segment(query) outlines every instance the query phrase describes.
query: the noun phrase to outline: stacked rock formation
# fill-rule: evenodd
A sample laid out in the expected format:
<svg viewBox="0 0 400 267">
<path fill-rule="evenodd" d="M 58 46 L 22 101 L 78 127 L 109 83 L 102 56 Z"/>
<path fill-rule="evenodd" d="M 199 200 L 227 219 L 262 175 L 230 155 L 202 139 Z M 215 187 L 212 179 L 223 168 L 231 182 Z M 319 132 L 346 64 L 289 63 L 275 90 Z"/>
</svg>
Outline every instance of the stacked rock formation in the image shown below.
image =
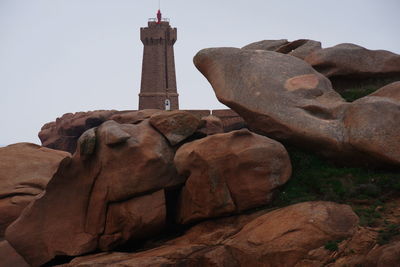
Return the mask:
<svg viewBox="0 0 400 267">
<path fill-rule="evenodd" d="M 320 42 L 312 40 L 304 39 L 297 40 L 290 42 L 285 39 L 279 40 L 266 40 L 253 43 L 247 45 L 242 49 L 251 50 L 261 50 L 272 51 L 290 55 L 304 60 L 320 73 L 329 78 L 333 85 L 336 91 L 345 91 L 351 89 L 365 89 L 378 88 L 390 83 L 400 80 L 400 55 L 384 50 L 370 50 L 354 44 L 346 43 L 327 48 L 322 48 Z"/>
<path fill-rule="evenodd" d="M 72 158 L 65 158 L 47 186 L 45 194 L 31 203 L 14 223 L 8 227 L 5 235 L 7 251 L 13 248 L 29 265 L 40 266 L 58 256 L 77 256 L 98 250 L 109 251 L 126 243 L 150 238 L 162 232 L 171 216 L 167 207 L 175 203 L 167 203 L 170 192 L 188 182 L 180 195 L 173 197 L 182 199 L 172 209 L 173 213 L 179 214 L 177 220 L 183 223 L 231 214 L 268 204 L 274 191 L 289 179 L 291 170 L 289 157 L 284 147 L 274 140 L 244 130 L 234 131 L 230 133 L 219 133 L 185 144 L 200 129 L 204 126 L 198 118 L 186 112 L 180 111 L 154 113 L 148 118 L 134 124 L 120 124 L 110 119 L 98 127 L 87 130 L 78 140 L 77 149 Z M 216 149 L 216 143 L 222 148 L 214 160 L 205 161 L 195 157 L 206 157 L 207 153 Z M 205 171 L 210 173 L 209 180 L 201 187 L 190 185 L 204 182 L 199 174 Z M 196 197 L 207 198 L 199 210 L 196 206 Z M 186 176 L 187 172 L 199 175 Z M 238 158 L 227 164 L 226 160 Z M 224 208 L 227 200 L 231 205 Z M 217 193 L 206 194 L 210 190 Z M 193 155 L 186 158 L 185 153 Z"/>
<path fill-rule="evenodd" d="M 230 48 L 213 48 L 200 51 L 194 58 L 194 62 L 198 69 L 202 72 L 212 85 L 218 99 L 238 113 L 246 122 L 250 129 L 258 133 L 283 142 L 296 145 L 308 150 L 312 150 L 324 156 L 348 163 L 361 164 L 400 165 L 400 141 L 398 133 L 400 122 L 400 102 L 398 102 L 398 83 L 391 84 L 380 89 L 370 96 L 364 97 L 352 103 L 348 103 L 333 89 L 329 80 L 312 68 L 310 64 L 296 57 L 271 51 Z"/>
<path fill-rule="evenodd" d="M 87 130 L 99 126 L 106 121 L 113 120 L 119 123 L 126 123 L 135 124 L 147 119 L 152 115 L 159 112 L 159 110 L 151 109 L 146 110 L 130 111 L 117 111 L 113 110 L 107 111 L 103 110 L 72 113 L 68 113 L 56 119 L 56 121 L 45 124 L 39 133 L 39 137 L 43 146 L 54 149 L 63 150 L 72 153 L 76 152 L 77 142 L 80 136 Z M 200 134 L 207 135 L 235 130 L 245 128 L 246 124 L 241 117 L 231 110 L 213 110 L 212 112 L 215 116 L 211 115 L 210 110 L 190 110 L 189 112 L 202 120 L 202 126 L 198 131 Z"/>
<path fill-rule="evenodd" d="M 341 45 L 323 50 L 320 43 L 312 40 L 275 40 L 257 42 L 242 48 L 215 48 L 202 50 L 194 57 L 194 63 L 210 82 L 218 99 L 232 109 L 214 112 L 145 110 L 137 111 L 102 111 L 68 114 L 44 126 L 39 134 L 44 146 L 69 151 L 74 154 L 25 143 L 16 144 L 0 149 L 0 266 L 100 266 L 332 266 L 396 266 L 400 260 L 400 244 L 398 240 L 382 246 L 374 246 L 378 233 L 368 228 L 359 226 L 359 219 L 350 206 L 326 201 L 310 201 L 279 208 L 271 204 L 281 187 L 290 180 L 292 169 L 290 158 L 284 145 L 290 144 L 351 165 L 376 165 L 398 169 L 400 165 L 400 139 L 398 134 L 400 122 L 400 82 L 391 83 L 370 94 L 351 103 L 346 102 L 334 89 L 331 82 L 345 80 L 358 72 L 369 77 L 397 77 L 398 56 L 389 52 L 371 51 L 352 45 Z M 351 49 L 359 63 L 350 66 L 344 65 L 343 57 Z M 329 242 L 340 243 L 340 258 L 325 247 Z"/>
</svg>

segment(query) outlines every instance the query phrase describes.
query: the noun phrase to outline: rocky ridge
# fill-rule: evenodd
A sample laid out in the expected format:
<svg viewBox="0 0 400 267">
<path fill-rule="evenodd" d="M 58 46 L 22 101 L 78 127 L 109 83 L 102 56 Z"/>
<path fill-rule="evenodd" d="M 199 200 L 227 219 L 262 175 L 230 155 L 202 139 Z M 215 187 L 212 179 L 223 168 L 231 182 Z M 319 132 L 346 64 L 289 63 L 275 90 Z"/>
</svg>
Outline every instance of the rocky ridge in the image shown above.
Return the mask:
<svg viewBox="0 0 400 267">
<path fill-rule="evenodd" d="M 322 48 L 320 42 L 307 39 L 301 39 L 289 42 L 286 38 L 279 40 L 265 40 L 249 44 L 243 47 L 243 49 L 250 50 L 261 50 L 272 51 L 297 57 L 307 62 L 317 71 L 330 79 L 336 91 L 342 91 L 358 89 L 359 90 L 376 89 L 393 82 L 400 80 L 400 55 L 384 50 L 370 50 L 355 44 L 347 43 L 339 44 L 335 46 L 326 48 Z"/>
<path fill-rule="evenodd" d="M 333 89 L 329 80 L 314 69 L 306 62 L 293 56 L 270 51 L 229 48 L 212 48 L 200 51 L 194 58 L 194 63 L 212 85 L 218 99 L 238 113 L 246 122 L 251 130 L 287 144 L 293 144 L 304 149 L 315 151 L 323 156 L 354 165 L 400 165 L 400 140 L 398 134 L 400 104 L 395 96 L 397 88 L 394 83 L 376 91 L 374 95 L 363 97 L 352 103 L 348 103 Z"/>
<path fill-rule="evenodd" d="M 104 122 L 109 120 L 113 120 L 119 123 L 124 123 L 137 124 L 144 120 L 150 118 L 153 114 L 161 112 L 160 110 L 148 109 L 147 110 L 129 111 L 101 110 L 84 112 L 70 113 L 65 114 L 54 121 L 48 123 L 43 126 L 38 134 L 43 146 L 54 149 L 66 151 L 73 154 L 77 148 L 77 142 L 79 138 L 85 131 L 98 126 Z M 247 127 L 245 123 L 233 110 L 189 110 L 188 112 L 201 120 L 201 127 L 197 130 L 203 135 L 207 135 L 215 133 L 231 131 Z"/>
<path fill-rule="evenodd" d="M 398 185 L 394 182 L 391 190 L 371 179 L 349 195 L 352 199 L 340 200 L 346 204 L 304 198 L 295 204 L 279 205 L 276 200 L 294 192 L 289 190 L 293 179 L 300 179 L 291 169 L 295 158 L 290 149 L 294 146 L 349 165 L 391 167 L 397 175 L 400 161 L 398 132 L 399 82 L 390 84 L 351 103 L 344 100 L 332 87 L 329 75 L 306 60 L 326 56 L 333 51 L 360 48 L 345 46 L 326 51 L 319 42 L 308 40 L 276 40 L 258 42 L 242 48 L 214 48 L 200 51 L 194 59 L 195 65 L 211 83 L 218 99 L 233 109 L 215 112 L 142 110 L 138 111 L 102 111 L 68 114 L 44 126 L 40 134 L 43 145 L 73 152 L 72 156 L 68 153 L 29 144 L 21 144 L 0 148 L 0 157 L 4 163 L 0 171 L 2 196 L 0 210 L 6 216 L 5 235 L 0 237 L 0 266 L 157 266 L 396 266 L 400 261 L 400 245 L 399 208 L 395 193 Z M 358 191 L 369 196 L 383 194 L 379 199 L 393 205 L 380 203 L 361 208 L 353 203 L 371 200 L 353 197 Z M 337 177 L 332 189 L 343 195 L 336 183 L 356 183 L 357 177 Z M 376 53 L 376 62 L 387 62 L 396 57 L 387 53 Z M 359 59 L 360 65 L 371 62 Z M 389 183 L 384 177 L 377 182 Z M 303 171 L 296 166 L 295 172 Z"/>
</svg>

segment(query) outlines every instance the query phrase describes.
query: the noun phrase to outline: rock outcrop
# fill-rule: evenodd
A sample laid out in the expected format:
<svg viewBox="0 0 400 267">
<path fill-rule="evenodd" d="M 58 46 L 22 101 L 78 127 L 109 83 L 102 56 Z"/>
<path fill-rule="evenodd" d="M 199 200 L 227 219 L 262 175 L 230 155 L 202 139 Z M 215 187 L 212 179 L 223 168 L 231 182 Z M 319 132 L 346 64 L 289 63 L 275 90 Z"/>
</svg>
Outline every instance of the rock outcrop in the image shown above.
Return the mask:
<svg viewBox="0 0 400 267">
<path fill-rule="evenodd" d="M 119 124 L 114 121 L 107 121 L 97 128 L 89 130 L 82 135 L 78 143 L 78 149 L 72 158 L 63 160 L 60 167 L 48 186 L 44 195 L 32 203 L 14 223 L 7 228 L 6 239 L 29 264 L 38 266 L 47 262 L 57 255 L 81 255 L 98 249 L 109 250 L 133 238 L 149 237 L 160 232 L 165 224 L 166 205 L 165 204 L 164 189 L 184 183 L 176 173 L 173 163 L 174 149 L 170 147 L 166 139 L 160 134 L 146 120 L 138 124 Z"/>
<path fill-rule="evenodd" d="M 224 110 L 212 110 L 212 115 L 221 119 L 224 132 L 229 132 L 235 130 L 243 129 L 248 127 L 245 121 L 241 118 L 239 114 L 230 109 L 226 109 Z"/>
<path fill-rule="evenodd" d="M 149 119 L 144 118 L 129 124 L 119 124 L 113 120 L 109 120 L 94 128 L 85 131 L 78 140 L 76 154 L 62 160 L 57 171 L 49 183 L 44 194 L 30 203 L 18 219 L 7 228 L 5 236 L 7 243 L 0 255 L 13 248 L 12 259 L 19 260 L 18 254 L 30 265 L 39 266 L 48 262 L 58 256 L 77 256 L 98 250 L 109 251 L 128 242 L 137 242 L 148 239 L 160 233 L 170 221 L 172 216 L 177 213 L 180 222 L 187 223 L 198 220 L 234 214 L 269 203 L 275 190 L 289 179 L 291 172 L 291 164 L 285 148 L 278 142 L 250 132 L 246 129 L 225 133 L 214 134 L 196 141 L 189 140 L 183 145 L 183 141 L 192 136 L 201 124 L 199 119 L 187 112 L 175 111 L 152 113 Z M 166 203 L 169 198 L 176 198 L 169 192 L 177 192 L 184 185 L 181 195 L 177 202 Z M 125 114 L 124 120 L 128 121 L 138 114 Z"/>
<path fill-rule="evenodd" d="M 265 205 L 271 201 L 275 189 L 287 182 L 291 174 L 291 167 L 290 160 L 285 148 L 279 143 L 268 138 L 252 133 L 247 130 L 240 130 L 227 133 L 213 135 L 184 145 L 178 149 L 174 161 L 179 174 L 187 181 L 183 187 L 179 203 L 178 213 L 179 221 L 183 223 L 188 223 L 193 221 L 226 215 Z"/>
<path fill-rule="evenodd" d="M 201 118 L 200 125 L 199 129 L 196 131 L 206 136 L 209 135 L 211 135 L 219 133 L 223 133 L 224 131 L 223 123 L 221 119 L 215 116 L 211 115 L 204 117 Z"/>
<path fill-rule="evenodd" d="M 0 238 L 4 236 L 5 228 L 16 219 L 17 219 L 23 209 L 34 199 L 41 194 L 46 187 L 49 181 L 55 173 L 61 161 L 71 155 L 66 152 L 53 150 L 29 143 L 19 143 L 0 148 Z"/>
<path fill-rule="evenodd" d="M 367 267 L 371 267 L 376 266 L 378 267 L 395 266 L 399 265 L 400 261 L 400 241 L 398 241 L 391 244 L 385 245 L 372 250 L 368 253 L 365 265 Z"/>
<path fill-rule="evenodd" d="M 30 265 L 26 262 L 22 256 L 18 254 L 15 250 L 6 240 L 2 240 L 1 242 L 0 240 L 0 260 L 1 258 L 0 265 L 2 267 L 8 267 L 12 266 L 19 267 L 30 267 Z"/>
<path fill-rule="evenodd" d="M 243 47 L 242 48 L 242 49 L 253 50 L 261 50 L 274 51 L 276 52 L 281 47 L 283 47 L 290 43 L 289 42 L 287 39 L 280 39 L 278 40 L 264 40 L 251 43 Z"/>
<path fill-rule="evenodd" d="M 392 165 L 400 166 L 400 137 L 398 133 L 400 129 L 400 102 L 390 98 L 392 95 L 388 90 L 387 92 L 378 90 L 379 96 L 369 96 L 361 98 L 357 100 L 348 106 L 344 114 L 343 121 L 346 132 L 345 137 L 347 142 L 363 155 L 368 155 L 372 160 L 377 161 L 385 162 Z M 388 97 L 383 96 L 388 93 Z"/>
<path fill-rule="evenodd" d="M 243 47 L 243 49 L 252 50 L 262 50 L 273 51 L 294 56 L 303 59 L 319 72 L 329 78 L 333 85 L 333 88 L 338 91 L 376 89 L 395 81 L 400 81 L 400 55 L 384 50 L 370 50 L 354 44 L 346 43 L 327 48 L 321 48 L 321 43 L 313 40 L 301 39 L 290 42 L 285 39 L 279 40 L 266 40 L 252 43 Z"/>
<path fill-rule="evenodd" d="M 395 82 L 351 103 L 346 102 L 332 87 L 330 79 L 341 86 L 349 79 L 365 82 L 366 78 L 397 78 L 398 56 L 385 51 L 370 51 L 348 43 L 323 50 L 319 42 L 302 39 L 291 42 L 284 40 L 261 41 L 242 48 L 214 48 L 200 51 L 194 59 L 195 64 L 211 83 L 219 100 L 233 109 L 226 110 L 178 110 L 102 111 L 70 113 L 43 127 L 40 136 L 45 146 L 75 152 L 72 156 L 68 153 L 25 143 L 0 148 L 0 266 L 53 266 L 59 264 L 70 267 L 97 266 L 295 266 L 396 266 L 400 260 L 400 249 L 398 219 L 400 212 L 397 198 L 385 200 L 398 192 L 395 173 L 377 172 L 364 178 L 352 171 L 333 177 L 324 175 L 325 169 L 313 172 L 314 158 L 293 148 L 293 157 L 297 172 L 308 169 L 288 183 L 292 170 L 288 152 L 279 141 L 305 149 L 350 165 L 400 166 L 400 82 Z M 374 187 L 376 193 L 384 193 L 384 205 L 369 205 L 379 198 L 361 202 L 361 190 Z M 352 206 L 324 201 L 310 201 L 282 207 L 286 203 L 328 198 L 354 204 L 361 219 L 352 211 Z"/>
<path fill-rule="evenodd" d="M 126 124 L 124 123 L 136 124 L 150 117 L 154 114 L 160 112 L 160 110 L 154 109 L 147 109 L 149 110 L 130 111 L 102 110 L 83 112 L 71 113 L 67 113 L 56 119 L 56 121 L 45 124 L 39 133 L 39 137 L 43 146 L 54 149 L 66 151 L 72 154 L 76 151 L 77 142 L 79 138 L 85 131 L 98 126 L 104 122 L 109 120 L 113 120 L 119 123 Z"/>
<path fill-rule="evenodd" d="M 194 63 L 210 82 L 219 100 L 237 112 L 246 122 L 252 130 L 268 137 L 315 151 L 320 154 L 350 164 L 381 164 L 400 165 L 399 148 L 400 141 L 397 134 L 400 123 L 400 103 L 393 98 L 382 97 L 388 93 L 381 93 L 381 97 L 367 97 L 360 99 L 354 103 L 347 103 L 334 91 L 329 80 L 317 72 L 308 64 L 304 61 L 288 55 L 268 51 L 231 48 L 213 48 L 200 51 L 194 58 Z M 380 133 L 384 133 L 385 138 L 381 137 Z M 368 145 L 364 144 L 368 139 Z"/>
<path fill-rule="evenodd" d="M 39 136 L 43 146 L 50 148 L 67 151 L 71 153 L 74 153 L 76 149 L 76 144 L 79 137 L 87 130 L 100 125 L 118 111 L 108 111 L 100 110 L 100 111 L 69 113 L 65 114 L 54 122 L 46 123 L 41 129 Z"/>
<path fill-rule="evenodd" d="M 393 101 L 400 102 L 400 81 L 386 85 L 368 96 L 373 97 L 371 96 L 379 97 L 383 97 L 388 98 L 388 99 Z"/>
<path fill-rule="evenodd" d="M 260 217 L 245 225 L 242 230 L 227 241 L 226 245 L 239 263 L 239 266 L 249 265 L 254 266 L 294 266 L 312 250 L 325 245 L 329 241 L 344 239 L 352 236 L 355 232 L 358 221 L 358 217 L 353 212 L 350 206 L 327 202 L 306 202 L 294 205 L 270 212 Z"/>
<path fill-rule="evenodd" d="M 265 40 L 249 44 L 243 47 L 242 49 L 253 50 L 263 50 L 279 52 L 279 53 L 288 54 L 297 57 L 301 59 L 305 59 L 309 55 L 315 51 L 321 50 L 321 43 L 317 41 L 306 39 L 301 39 L 290 42 L 284 38 L 280 40 Z"/>
<path fill-rule="evenodd" d="M 161 112 L 157 113 L 150 117 L 149 121 L 151 125 L 161 133 L 169 142 L 173 146 L 178 144 L 187 138 L 194 134 L 200 125 L 200 120 L 193 115 L 187 112 L 181 111 L 171 111 L 169 112 Z"/>
<path fill-rule="evenodd" d="M 318 71 L 330 79 L 333 85 L 336 90 L 343 90 L 359 88 L 378 88 L 395 81 L 400 81 L 400 56 L 391 52 L 383 50 L 369 50 L 363 47 L 353 44 L 340 44 L 333 47 L 318 50 L 307 56 L 304 60 L 314 67 Z"/>
<path fill-rule="evenodd" d="M 117 253 L 93 255 L 74 259 L 67 266 L 73 267 L 98 266 L 113 264 L 127 266 L 179 266 L 183 265 L 202 266 L 293 266 L 307 256 L 308 252 L 324 245 L 328 241 L 348 238 L 354 233 L 358 222 L 358 217 L 354 214 L 349 206 L 326 202 L 305 202 L 266 213 L 259 212 L 255 214 L 222 219 L 205 222 L 193 227 L 183 236 L 168 242 L 162 246 L 138 253 Z"/>
<path fill-rule="evenodd" d="M 104 122 L 109 120 L 113 120 L 119 123 L 126 124 L 136 124 L 158 113 L 158 121 L 160 117 L 167 117 L 164 111 L 156 109 L 145 109 L 147 110 L 129 111 L 125 111 L 105 110 L 73 113 L 68 113 L 56 119 L 56 121 L 45 124 L 40 131 L 39 136 L 43 146 L 54 149 L 66 151 L 73 153 L 76 151 L 77 142 L 80 136 L 87 130 L 100 125 Z M 162 123 L 175 123 L 176 127 L 180 123 L 187 123 L 181 126 L 181 130 L 189 131 L 183 135 L 189 135 L 198 123 L 197 121 L 204 117 L 210 116 L 210 110 L 189 110 L 185 111 L 170 111 L 169 118 Z M 230 110 L 216 110 L 212 113 L 221 120 L 223 131 L 227 132 L 247 127 L 242 118 L 237 114 Z M 202 135 L 220 132 L 219 123 L 215 119 L 199 126 L 203 128 L 199 131 Z M 160 131 L 161 121 L 158 122 L 160 125 L 156 126 L 156 118 L 153 118 L 154 125 Z M 177 121 L 187 118 L 190 121 Z M 175 142 L 172 138 L 170 141 Z"/>
</svg>

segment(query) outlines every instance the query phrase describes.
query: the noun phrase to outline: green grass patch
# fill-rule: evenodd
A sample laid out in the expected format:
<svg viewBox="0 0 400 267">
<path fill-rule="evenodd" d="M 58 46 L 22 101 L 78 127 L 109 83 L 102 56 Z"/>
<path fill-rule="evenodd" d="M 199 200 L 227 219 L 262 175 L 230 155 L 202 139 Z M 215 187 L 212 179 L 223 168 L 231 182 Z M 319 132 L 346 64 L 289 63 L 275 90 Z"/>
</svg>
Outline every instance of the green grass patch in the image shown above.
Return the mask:
<svg viewBox="0 0 400 267">
<path fill-rule="evenodd" d="M 376 209 L 377 205 L 384 202 L 387 197 L 400 193 L 400 173 L 396 172 L 373 170 L 358 168 L 340 167 L 333 164 L 310 152 L 305 152 L 293 147 L 287 147 L 292 163 L 293 173 L 291 179 L 282 187 L 280 192 L 274 202 L 273 206 L 284 206 L 306 201 L 320 200 L 337 202 L 342 203 L 356 203 L 358 202 L 377 203 L 373 209 Z M 377 216 L 372 210 L 358 212 L 363 213 L 367 221 Z"/>
<path fill-rule="evenodd" d="M 338 251 L 338 247 L 339 249 L 338 244 L 342 241 L 336 240 L 334 241 L 328 241 L 324 246 L 324 248 L 330 251 Z"/>
<path fill-rule="evenodd" d="M 360 98 L 368 95 L 372 93 L 378 89 L 376 88 L 369 88 L 367 89 L 352 89 L 341 92 L 340 93 L 341 95 L 346 101 L 351 102 L 352 102 Z"/>
<path fill-rule="evenodd" d="M 382 215 L 381 210 L 378 209 L 378 204 L 373 204 L 368 207 L 364 207 L 362 208 L 358 207 L 354 207 L 354 210 L 359 217 L 360 219 L 360 225 L 363 226 L 375 227 L 379 225 L 380 221 L 379 219 L 382 219 Z"/>
<path fill-rule="evenodd" d="M 389 243 L 393 237 L 400 235 L 400 225 L 396 224 L 388 224 L 387 222 L 384 228 L 384 229 L 379 232 L 378 240 L 378 244 L 383 245 Z"/>
</svg>

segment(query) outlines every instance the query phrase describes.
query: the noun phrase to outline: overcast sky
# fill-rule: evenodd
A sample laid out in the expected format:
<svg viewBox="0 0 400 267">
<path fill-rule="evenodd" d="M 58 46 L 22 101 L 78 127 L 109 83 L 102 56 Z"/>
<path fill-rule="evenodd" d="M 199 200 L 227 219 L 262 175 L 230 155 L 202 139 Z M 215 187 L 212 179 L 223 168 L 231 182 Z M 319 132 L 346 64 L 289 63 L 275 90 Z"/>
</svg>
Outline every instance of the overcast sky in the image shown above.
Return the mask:
<svg viewBox="0 0 400 267">
<path fill-rule="evenodd" d="M 139 28 L 147 25 L 148 18 L 155 17 L 159 0 L 0 0 L 0 146 L 23 141 L 40 143 L 37 134 L 44 123 L 55 120 L 64 113 L 102 109 L 137 110 L 143 46 L 139 38 Z M 194 67 L 191 59 L 201 48 L 225 46 L 240 47 L 252 42 L 267 39 L 286 39 L 293 40 L 303 38 L 319 40 L 324 48 L 345 42 L 355 43 L 371 49 L 383 49 L 400 53 L 400 0 L 337 0 L 333 1 L 313 0 L 205 0 L 198 1 L 184 0 L 161 0 L 161 10 L 164 16 L 170 18 L 171 25 L 178 28 L 178 40 L 175 45 L 177 80 L 181 109 L 210 109 L 225 108 L 216 99 L 211 87 L 205 79 Z"/>
</svg>

